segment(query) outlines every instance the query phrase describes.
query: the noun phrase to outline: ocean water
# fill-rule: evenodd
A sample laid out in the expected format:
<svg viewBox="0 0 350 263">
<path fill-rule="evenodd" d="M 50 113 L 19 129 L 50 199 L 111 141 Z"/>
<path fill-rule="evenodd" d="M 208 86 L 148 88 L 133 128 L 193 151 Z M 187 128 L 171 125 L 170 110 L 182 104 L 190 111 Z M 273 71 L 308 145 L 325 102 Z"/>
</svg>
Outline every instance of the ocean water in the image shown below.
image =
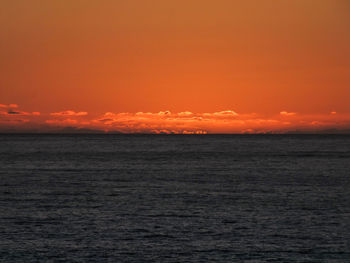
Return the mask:
<svg viewBox="0 0 350 263">
<path fill-rule="evenodd" d="M 282 135 L 207 135 L 202 136 L 150 135 L 0 135 L 0 262 L 350 262 L 350 136 Z"/>
</svg>

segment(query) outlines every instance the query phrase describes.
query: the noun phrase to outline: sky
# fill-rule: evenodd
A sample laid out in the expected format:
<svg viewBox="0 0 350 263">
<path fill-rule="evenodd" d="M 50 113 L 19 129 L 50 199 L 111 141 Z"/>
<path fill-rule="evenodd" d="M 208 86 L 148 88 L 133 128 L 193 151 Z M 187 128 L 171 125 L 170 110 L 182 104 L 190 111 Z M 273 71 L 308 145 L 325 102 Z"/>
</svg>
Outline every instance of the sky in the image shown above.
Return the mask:
<svg viewBox="0 0 350 263">
<path fill-rule="evenodd" d="M 51 0 L 12 0 L 2 2 L 0 10 L 0 131 L 46 131 L 61 127 L 68 127 L 126 132 L 169 133 L 234 133 L 287 132 L 299 130 L 316 131 L 331 129 L 350 130 L 350 2 L 346 0 L 216 0 L 129 0 Z"/>
</svg>

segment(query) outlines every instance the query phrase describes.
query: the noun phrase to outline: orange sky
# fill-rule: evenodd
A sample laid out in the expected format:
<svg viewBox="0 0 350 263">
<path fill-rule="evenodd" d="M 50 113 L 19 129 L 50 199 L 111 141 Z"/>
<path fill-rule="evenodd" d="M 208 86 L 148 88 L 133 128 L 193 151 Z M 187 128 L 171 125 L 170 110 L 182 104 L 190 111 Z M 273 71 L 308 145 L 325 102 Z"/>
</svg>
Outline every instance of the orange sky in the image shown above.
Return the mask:
<svg viewBox="0 0 350 263">
<path fill-rule="evenodd" d="M 346 0 L 240 0 L 185 0 L 132 0 L 128 1 L 110 0 L 56 0 L 48 1 L 30 0 L 15 0 L 2 2 L 0 12 L 0 129 L 28 127 L 64 126 L 83 127 L 130 132 L 188 131 L 233 132 L 285 131 L 299 129 L 348 129 L 350 121 L 350 2 Z M 53 114 L 66 111 L 85 114 Z M 9 107 L 15 103 L 20 107 Z M 170 113 L 162 116 L 161 111 Z M 280 112 L 295 113 L 290 115 Z M 237 113 L 229 115 L 228 111 Z"/>
</svg>

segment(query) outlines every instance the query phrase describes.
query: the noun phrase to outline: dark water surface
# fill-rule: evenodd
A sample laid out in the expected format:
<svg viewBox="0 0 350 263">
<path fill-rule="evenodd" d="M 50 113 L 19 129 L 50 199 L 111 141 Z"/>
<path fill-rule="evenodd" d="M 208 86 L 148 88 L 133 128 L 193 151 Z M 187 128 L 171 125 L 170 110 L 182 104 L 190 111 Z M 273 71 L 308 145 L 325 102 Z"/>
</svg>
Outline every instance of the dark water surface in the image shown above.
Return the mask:
<svg viewBox="0 0 350 263">
<path fill-rule="evenodd" d="M 94 135 L 0 135 L 0 262 L 23 262 L 269 262 L 350 262 L 350 136 L 251 136 L 161 136 Z"/>
</svg>

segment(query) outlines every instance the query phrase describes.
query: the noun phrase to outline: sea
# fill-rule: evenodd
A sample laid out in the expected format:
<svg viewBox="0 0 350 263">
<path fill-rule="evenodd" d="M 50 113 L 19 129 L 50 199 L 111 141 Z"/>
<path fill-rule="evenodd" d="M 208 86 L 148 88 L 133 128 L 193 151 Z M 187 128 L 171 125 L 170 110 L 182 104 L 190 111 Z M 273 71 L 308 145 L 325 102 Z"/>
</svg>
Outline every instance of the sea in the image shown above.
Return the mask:
<svg viewBox="0 0 350 263">
<path fill-rule="evenodd" d="M 0 262 L 342 262 L 350 262 L 350 135 L 124 135 L 114 134 L 86 135 L 2 134 L 0 138 Z"/>
</svg>

